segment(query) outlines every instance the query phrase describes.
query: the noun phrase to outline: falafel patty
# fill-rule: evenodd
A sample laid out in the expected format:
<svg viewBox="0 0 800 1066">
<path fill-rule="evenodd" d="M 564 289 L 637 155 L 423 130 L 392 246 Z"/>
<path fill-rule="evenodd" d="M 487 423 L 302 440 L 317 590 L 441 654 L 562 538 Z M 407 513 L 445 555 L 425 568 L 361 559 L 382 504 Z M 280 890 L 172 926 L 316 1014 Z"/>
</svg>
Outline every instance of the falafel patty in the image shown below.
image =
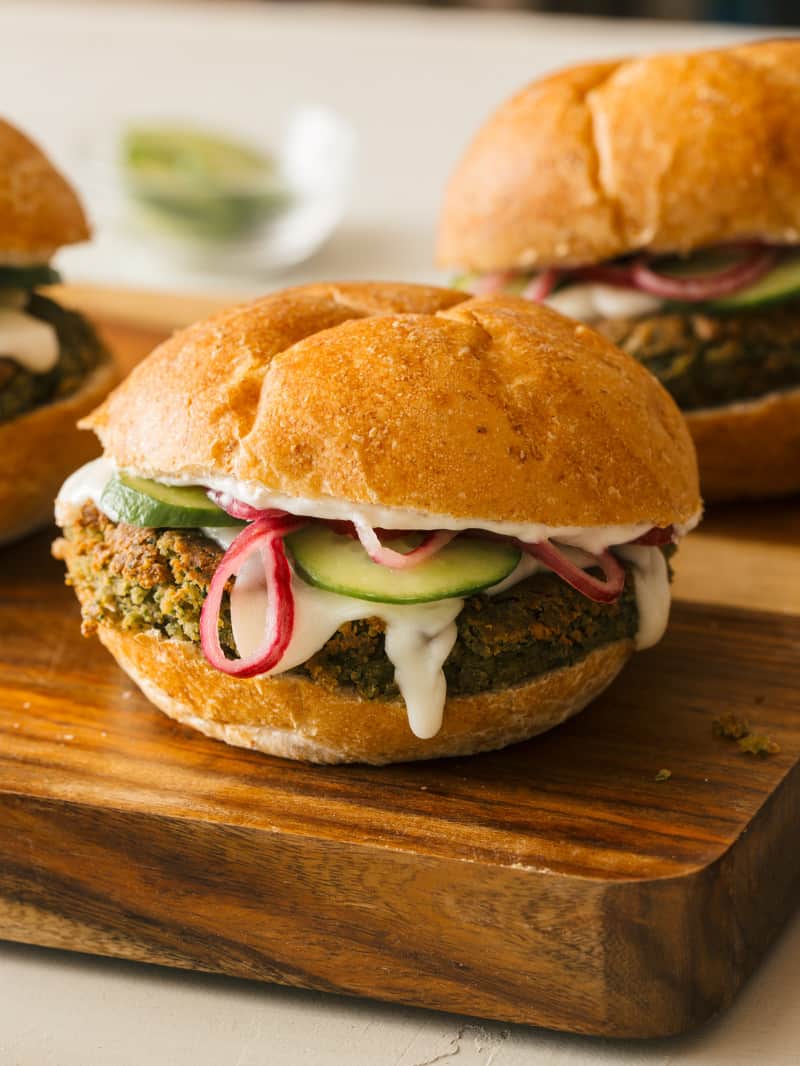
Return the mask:
<svg viewBox="0 0 800 1066">
<path fill-rule="evenodd" d="M 91 324 L 80 313 L 63 308 L 54 301 L 32 291 L 24 310 L 29 314 L 51 325 L 56 331 L 59 344 L 59 356 L 56 365 L 46 373 L 35 373 L 22 366 L 11 357 L 0 354 L 0 422 L 11 420 L 38 406 L 64 398 L 78 389 L 89 373 L 107 357 L 107 352 Z"/>
<path fill-rule="evenodd" d="M 113 523 L 89 502 L 52 548 L 54 555 L 68 563 L 68 583 L 74 585 L 82 606 L 84 635 L 91 635 L 101 623 L 130 631 L 155 630 L 166 637 L 199 643 L 199 613 L 223 550 L 199 531 L 145 528 Z M 639 625 L 632 576 L 628 570 L 624 591 L 617 604 L 605 605 L 592 602 L 552 573 L 537 573 L 497 596 L 476 595 L 468 598 L 457 619 L 458 639 L 444 667 L 449 693 L 465 695 L 512 686 L 580 660 L 604 644 L 634 638 Z M 345 689 L 367 699 L 399 697 L 392 665 L 384 651 L 384 624 L 377 618 L 343 624 L 321 650 L 294 671 L 331 690 Z M 227 655 L 235 654 L 228 601 L 221 611 L 220 638 Z"/>
<path fill-rule="evenodd" d="M 604 319 L 593 323 L 595 328 L 647 367 L 669 392 L 682 410 L 689 411 L 755 399 L 768 393 L 800 387 L 800 302 L 795 301 L 775 306 L 727 313 L 692 310 L 663 312 L 635 318 Z"/>
</svg>

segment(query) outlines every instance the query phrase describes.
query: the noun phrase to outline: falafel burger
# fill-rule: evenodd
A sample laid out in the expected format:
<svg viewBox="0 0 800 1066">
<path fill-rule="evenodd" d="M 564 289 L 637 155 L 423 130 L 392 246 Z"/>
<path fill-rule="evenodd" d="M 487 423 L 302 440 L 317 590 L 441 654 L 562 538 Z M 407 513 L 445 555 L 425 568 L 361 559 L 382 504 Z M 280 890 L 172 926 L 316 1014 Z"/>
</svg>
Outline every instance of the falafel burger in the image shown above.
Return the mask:
<svg viewBox="0 0 800 1066">
<path fill-rule="evenodd" d="M 212 737 L 265 752 L 320 762 L 387 762 L 473 753 L 523 740 L 577 713 L 610 683 L 634 650 L 658 641 L 669 611 L 668 553 L 698 518 L 700 506 L 694 451 L 682 418 L 666 391 L 640 365 L 590 328 L 516 297 L 469 298 L 455 291 L 401 284 L 327 284 L 287 289 L 190 327 L 157 348 L 83 425 L 96 430 L 106 454 L 67 479 L 56 504 L 63 537 L 54 545 L 82 604 L 85 633 L 95 633 L 149 698 L 166 713 Z"/>
<path fill-rule="evenodd" d="M 683 410 L 697 448 L 703 494 L 708 500 L 779 495 L 800 491 L 800 40 L 771 40 L 725 49 L 596 63 L 566 69 L 535 82 L 507 101 L 478 133 L 451 177 L 445 196 L 438 237 L 440 265 L 466 273 L 457 284 L 476 294 L 518 293 L 592 325 L 652 370 Z"/>
<path fill-rule="evenodd" d="M 97 452 L 94 442 L 76 428 L 76 420 L 94 408 L 108 392 L 116 380 L 111 361 L 90 324 L 80 314 L 66 309 L 37 290 L 60 279 L 49 263 L 58 247 L 88 239 L 89 230 L 81 205 L 71 187 L 33 142 L 10 124 L 0 119 L 0 544 L 20 537 L 51 520 L 53 498 L 68 472 Z"/>
</svg>

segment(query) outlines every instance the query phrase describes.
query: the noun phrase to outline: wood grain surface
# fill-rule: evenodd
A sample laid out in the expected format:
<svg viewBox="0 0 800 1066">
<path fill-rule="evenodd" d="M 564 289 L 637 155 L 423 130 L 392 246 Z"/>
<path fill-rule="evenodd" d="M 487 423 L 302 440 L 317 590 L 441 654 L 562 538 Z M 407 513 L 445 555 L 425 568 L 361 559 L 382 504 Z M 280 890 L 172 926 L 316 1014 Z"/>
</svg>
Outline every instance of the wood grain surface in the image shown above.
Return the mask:
<svg viewBox="0 0 800 1066">
<path fill-rule="evenodd" d="M 588 1033 L 623 1036 L 665 1035 L 698 1024 L 726 1005 L 767 948 L 799 896 L 800 854 L 795 846 L 800 803 L 800 568 L 796 502 L 712 513 L 709 533 L 690 538 L 676 565 L 694 603 L 678 603 L 663 644 L 637 656 L 610 690 L 586 712 L 551 734 L 492 755 L 403 766 L 315 768 L 225 747 L 177 725 L 150 706 L 97 642 L 80 638 L 78 607 L 49 551 L 50 530 L 0 554 L 0 935 L 8 939 L 238 975 Z M 144 330 L 107 308 L 101 327 L 128 367 L 173 324 L 151 313 Z M 781 751 L 766 757 L 749 756 L 711 731 L 715 716 L 736 713 L 776 739 Z"/>
</svg>

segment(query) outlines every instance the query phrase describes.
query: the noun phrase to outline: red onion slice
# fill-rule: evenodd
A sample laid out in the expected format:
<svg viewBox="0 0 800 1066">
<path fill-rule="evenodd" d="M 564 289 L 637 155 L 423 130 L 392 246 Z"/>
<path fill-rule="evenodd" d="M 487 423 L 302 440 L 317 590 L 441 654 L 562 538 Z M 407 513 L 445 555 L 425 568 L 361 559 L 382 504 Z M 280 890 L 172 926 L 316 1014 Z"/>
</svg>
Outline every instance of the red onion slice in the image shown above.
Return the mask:
<svg viewBox="0 0 800 1066">
<path fill-rule="evenodd" d="M 625 571 L 622 565 L 610 551 L 606 550 L 596 556 L 582 551 L 587 562 L 602 569 L 605 576 L 604 581 L 590 575 L 579 566 L 570 561 L 552 542 L 546 540 L 536 543 L 518 542 L 524 550 L 538 559 L 570 585 L 593 601 L 607 604 L 616 602 L 623 591 L 625 580 Z"/>
<path fill-rule="evenodd" d="M 558 281 L 560 276 L 557 270 L 551 268 L 543 271 L 536 275 L 525 285 L 520 294 L 524 298 L 534 302 L 540 302 L 546 299 L 550 294 Z"/>
<path fill-rule="evenodd" d="M 773 268 L 778 254 L 774 248 L 754 247 L 745 250 L 742 260 L 714 273 L 681 278 L 661 274 L 644 258 L 636 261 L 631 268 L 631 281 L 635 287 L 645 292 L 668 299 L 692 302 L 700 302 L 721 297 L 739 290 L 757 281 Z"/>
<path fill-rule="evenodd" d="M 674 524 L 666 527 L 654 527 L 629 543 L 633 545 L 654 546 L 658 546 L 672 543 L 676 540 Z"/>
<path fill-rule="evenodd" d="M 456 536 L 456 532 L 440 531 L 426 534 L 422 542 L 414 549 L 405 554 L 383 546 L 374 528 L 356 522 L 355 527 L 358 538 L 372 561 L 388 568 L 397 570 L 410 569 L 420 564 L 435 554 Z"/>
<path fill-rule="evenodd" d="M 282 518 L 289 515 L 285 511 L 278 509 L 259 509 L 237 499 L 230 494 L 214 490 L 208 490 L 206 495 L 218 506 L 228 514 L 235 518 L 250 522 L 265 518 Z"/>
<path fill-rule="evenodd" d="M 573 273 L 575 277 L 587 281 L 592 281 L 616 287 L 632 288 L 632 263 L 605 263 L 576 268 Z"/>
<path fill-rule="evenodd" d="M 496 271 L 478 276 L 472 286 L 473 295 L 480 296 L 492 296 L 501 293 L 506 287 L 515 277 L 515 272 L 510 270 Z"/>
<path fill-rule="evenodd" d="M 318 519 L 335 532 L 341 535 L 347 536 L 353 539 L 358 539 L 356 528 L 353 522 L 347 520 L 325 519 Z M 375 532 L 381 541 L 389 541 L 407 536 L 415 531 L 379 528 L 375 528 Z"/>
<path fill-rule="evenodd" d="M 248 525 L 234 540 L 223 557 L 213 577 L 201 611 L 200 634 L 203 653 L 212 666 L 230 676 L 245 678 L 263 674 L 277 666 L 290 642 L 294 624 L 294 603 L 291 587 L 291 571 L 281 537 L 303 524 L 295 518 L 262 517 Z M 267 595 L 267 616 L 263 640 L 258 648 L 247 658 L 227 659 L 220 643 L 218 625 L 225 586 L 229 578 L 237 576 L 255 551 L 259 553 L 263 564 Z"/>
</svg>

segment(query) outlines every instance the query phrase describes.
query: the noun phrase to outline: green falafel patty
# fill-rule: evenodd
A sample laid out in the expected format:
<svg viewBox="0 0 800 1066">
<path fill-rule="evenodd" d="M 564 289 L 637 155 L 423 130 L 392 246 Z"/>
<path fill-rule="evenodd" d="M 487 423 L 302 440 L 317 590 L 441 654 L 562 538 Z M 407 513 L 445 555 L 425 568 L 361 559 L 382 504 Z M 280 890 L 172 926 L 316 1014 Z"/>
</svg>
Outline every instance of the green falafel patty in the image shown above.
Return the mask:
<svg viewBox="0 0 800 1066">
<path fill-rule="evenodd" d="M 44 373 L 36 373 L 24 367 L 11 356 L 0 352 L 0 423 L 16 418 L 39 406 L 62 399 L 77 391 L 93 369 L 107 358 L 107 352 L 91 324 L 79 313 L 62 307 L 51 299 L 36 292 L 31 292 L 24 307 L 26 313 L 52 326 L 57 335 L 59 349 L 58 360 L 51 370 Z"/>
<path fill-rule="evenodd" d="M 69 556 L 70 577 L 82 604 L 84 634 L 91 634 L 102 624 L 133 632 L 154 630 L 168 638 L 200 644 L 200 611 L 223 550 L 198 531 L 136 527 L 114 523 L 88 502 L 53 550 L 60 559 Z M 551 573 L 537 573 L 497 596 L 476 595 L 469 598 L 457 619 L 458 639 L 444 666 L 449 694 L 470 695 L 517 685 L 555 669 L 573 665 L 601 646 L 636 637 L 638 615 L 631 574 L 627 574 L 624 592 L 615 604 L 605 605 L 591 601 Z M 375 617 L 343 624 L 321 650 L 293 671 L 330 690 L 348 690 L 365 699 L 400 698 L 392 665 L 384 650 L 384 623 Z M 221 611 L 220 640 L 227 654 L 235 655 L 228 602 Z"/>
<path fill-rule="evenodd" d="M 782 305 L 731 312 L 715 312 L 704 309 L 672 309 L 633 318 L 610 318 L 592 322 L 595 328 L 647 367 L 670 393 L 682 410 L 689 411 L 756 399 L 769 393 L 800 387 L 800 302 L 793 301 Z"/>
</svg>

